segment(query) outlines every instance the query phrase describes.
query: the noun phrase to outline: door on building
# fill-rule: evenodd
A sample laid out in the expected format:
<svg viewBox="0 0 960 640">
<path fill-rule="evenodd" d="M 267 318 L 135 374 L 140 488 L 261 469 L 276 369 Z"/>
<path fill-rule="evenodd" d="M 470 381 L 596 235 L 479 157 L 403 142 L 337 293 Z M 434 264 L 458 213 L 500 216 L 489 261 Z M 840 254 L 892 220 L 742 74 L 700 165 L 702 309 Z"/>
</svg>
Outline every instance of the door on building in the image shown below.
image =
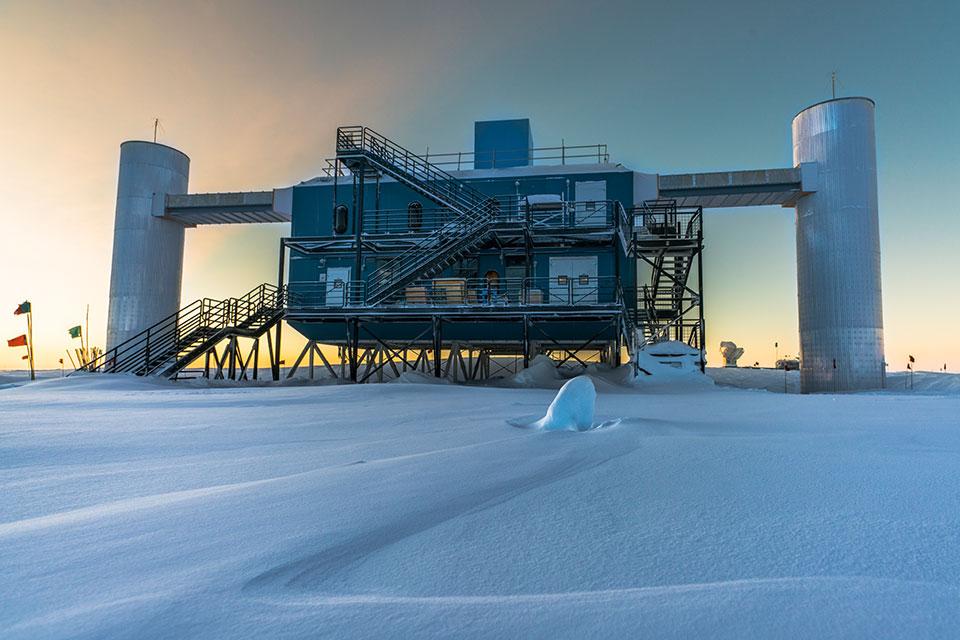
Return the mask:
<svg viewBox="0 0 960 640">
<path fill-rule="evenodd" d="M 605 225 L 606 215 L 607 185 L 605 180 L 597 181 L 580 181 L 575 183 L 575 197 L 576 203 L 573 226 L 601 226 Z"/>
<path fill-rule="evenodd" d="M 589 305 L 598 303 L 598 258 L 594 256 L 556 256 L 549 259 L 550 282 L 549 293 L 549 303 L 554 304 L 577 305 Z"/>
<path fill-rule="evenodd" d="M 345 305 L 348 299 L 347 294 L 347 290 L 350 282 L 352 267 L 328 267 L 326 271 L 326 287 L 325 285 L 327 306 L 341 307 Z"/>
</svg>

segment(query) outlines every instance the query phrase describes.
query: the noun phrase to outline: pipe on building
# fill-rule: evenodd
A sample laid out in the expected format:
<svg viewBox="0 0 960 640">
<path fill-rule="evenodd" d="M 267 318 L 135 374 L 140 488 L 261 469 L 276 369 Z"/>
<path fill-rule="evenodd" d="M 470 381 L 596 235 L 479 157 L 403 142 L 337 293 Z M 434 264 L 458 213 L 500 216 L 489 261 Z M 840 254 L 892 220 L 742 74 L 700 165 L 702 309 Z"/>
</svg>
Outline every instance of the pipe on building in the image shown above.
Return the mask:
<svg viewBox="0 0 960 640">
<path fill-rule="evenodd" d="M 109 302 L 106 345 L 109 350 L 158 321 L 179 310 L 184 242 L 184 226 L 154 214 L 163 212 L 164 198 L 166 194 L 186 194 L 188 185 L 189 157 L 179 151 L 164 145 L 141 141 L 126 141 L 121 146 Z"/>
<path fill-rule="evenodd" d="M 796 220 L 799 326 L 802 358 L 801 391 L 805 393 L 861 390 L 882 388 L 885 382 L 875 132 L 875 103 L 867 98 L 851 97 L 831 100 L 810 106 L 795 116 L 792 123 L 794 166 L 809 162 L 817 163 L 817 191 L 798 199 Z"/>
</svg>

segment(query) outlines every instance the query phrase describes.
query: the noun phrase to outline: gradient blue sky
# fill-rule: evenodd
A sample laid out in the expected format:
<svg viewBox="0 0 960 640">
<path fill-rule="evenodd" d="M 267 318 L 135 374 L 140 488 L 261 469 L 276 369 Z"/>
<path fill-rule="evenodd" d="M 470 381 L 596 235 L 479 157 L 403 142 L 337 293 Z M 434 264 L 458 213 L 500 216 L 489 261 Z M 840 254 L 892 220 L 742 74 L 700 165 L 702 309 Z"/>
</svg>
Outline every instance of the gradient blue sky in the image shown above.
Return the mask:
<svg viewBox="0 0 960 640">
<path fill-rule="evenodd" d="M 790 120 L 805 105 L 830 97 L 830 73 L 839 72 L 839 95 L 866 95 L 876 100 L 887 359 L 896 370 L 912 352 L 922 368 L 960 370 L 960 342 L 952 325 L 960 315 L 959 214 L 950 189 L 960 176 L 960 41 L 960 4 L 953 2 L 450 2 L 434 3 L 204 2 L 0 2 L 0 75 L 7 85 L 0 106 L 0 216 L 7 276 L 0 281 L 0 311 L 30 296 L 37 310 L 39 364 L 49 367 L 70 343 L 65 333 L 90 302 L 93 342 L 103 342 L 119 142 L 150 137 L 154 115 L 164 124 L 160 140 L 192 156 L 190 191 L 251 190 L 288 185 L 317 174 L 339 124 L 368 124 L 408 146 L 438 152 L 471 149 L 473 120 L 503 117 L 531 117 L 536 145 L 606 142 L 614 160 L 636 169 L 662 173 L 790 166 Z M 747 348 L 743 361 L 771 364 L 776 340 L 785 352 L 797 352 L 794 211 L 788 208 L 708 211 L 706 306 L 711 359 L 719 362 L 718 341 L 732 339 Z M 188 231 L 183 298 L 234 296 L 275 275 L 277 242 L 284 226 L 257 228 L 210 228 Z M 22 333 L 22 320 L 0 313 L 3 339 Z M 18 366 L 14 350 L 4 349 L 0 367 Z"/>
</svg>

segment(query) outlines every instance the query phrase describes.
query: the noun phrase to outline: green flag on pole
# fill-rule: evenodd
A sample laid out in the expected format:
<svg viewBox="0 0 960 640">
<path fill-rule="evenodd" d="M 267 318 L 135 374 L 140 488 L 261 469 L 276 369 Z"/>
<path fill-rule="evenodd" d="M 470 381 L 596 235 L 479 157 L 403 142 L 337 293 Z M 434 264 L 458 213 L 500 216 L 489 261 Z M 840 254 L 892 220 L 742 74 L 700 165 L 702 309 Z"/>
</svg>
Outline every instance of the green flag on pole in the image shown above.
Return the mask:
<svg viewBox="0 0 960 640">
<path fill-rule="evenodd" d="M 14 312 L 14 315 L 19 315 L 29 313 L 31 312 L 31 304 L 29 301 L 25 301 L 20 304 Z"/>
<path fill-rule="evenodd" d="M 81 331 L 81 327 L 82 326 L 78 325 L 73 327 L 68 330 L 71 338 L 80 338 L 82 334 Z"/>
</svg>

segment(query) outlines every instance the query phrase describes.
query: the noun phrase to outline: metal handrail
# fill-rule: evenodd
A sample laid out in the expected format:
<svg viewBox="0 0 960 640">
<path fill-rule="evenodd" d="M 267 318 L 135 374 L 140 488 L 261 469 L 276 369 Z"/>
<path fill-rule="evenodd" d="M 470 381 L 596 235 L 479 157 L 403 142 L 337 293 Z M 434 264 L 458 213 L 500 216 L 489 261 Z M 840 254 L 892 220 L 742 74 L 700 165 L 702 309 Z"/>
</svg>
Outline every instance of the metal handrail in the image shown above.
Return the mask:
<svg viewBox="0 0 960 640">
<path fill-rule="evenodd" d="M 291 293 L 287 305 L 288 309 L 337 308 L 346 307 L 365 306 L 366 300 L 365 291 L 367 282 L 360 280 L 323 282 L 311 281 L 290 281 L 287 286 Z"/>
<path fill-rule="evenodd" d="M 438 189 L 444 196 L 457 200 L 465 209 L 483 204 L 489 198 L 460 179 L 440 169 L 423 158 L 367 127 L 359 126 L 337 128 L 337 149 L 338 157 L 345 156 L 352 152 L 359 152 L 387 162 L 394 168 L 400 170 L 419 181 L 438 183 L 443 189 Z"/>
<path fill-rule="evenodd" d="M 112 349 L 107 351 L 95 360 L 80 368 L 79 370 L 96 371 L 109 363 L 111 372 L 123 372 L 132 367 L 133 357 L 143 353 L 149 358 L 152 337 L 154 347 L 158 340 L 165 340 L 180 322 L 180 316 L 191 317 L 196 314 L 194 308 L 202 309 L 203 300 L 198 300 L 130 338 Z M 121 354 L 130 359 L 129 363 L 125 358 L 120 365 Z"/>
<path fill-rule="evenodd" d="M 267 310 L 283 310 L 285 291 L 265 282 L 241 297 L 218 300 L 203 298 L 195 301 L 131 337 L 76 370 L 123 372 L 133 371 L 148 374 L 162 366 L 182 350 L 184 340 L 199 330 L 212 331 L 241 327 L 252 323 L 257 316 Z"/>
<path fill-rule="evenodd" d="M 573 164 L 609 164 L 610 158 L 607 144 L 599 143 L 590 145 L 565 145 L 549 147 L 533 147 L 525 149 L 512 149 L 477 153 L 473 151 L 451 152 L 432 154 L 428 151 L 420 157 L 438 167 L 456 167 L 455 171 L 476 170 L 478 160 L 484 164 L 490 163 L 490 168 L 498 168 L 497 157 L 510 159 L 523 158 L 532 166 L 542 162 L 560 160 L 560 165 Z M 328 157 L 319 171 L 327 177 L 351 176 L 351 172 L 333 159 Z M 511 160 L 509 166 L 515 166 Z M 501 168 L 509 165 L 501 164 Z"/>
<path fill-rule="evenodd" d="M 566 165 L 568 160 L 578 160 L 587 158 L 600 164 L 609 162 L 609 152 L 606 144 L 599 143 L 591 145 L 565 145 L 550 147 L 534 147 L 522 149 L 494 150 L 487 152 L 453 152 L 434 154 L 427 153 L 425 157 L 437 166 L 457 166 L 457 170 L 464 170 L 463 164 L 469 164 L 475 171 L 478 160 L 484 164 L 490 164 L 490 168 L 497 168 L 497 154 L 502 158 L 507 158 L 510 164 L 505 166 L 515 166 L 516 159 L 521 158 L 533 165 L 539 161 L 560 160 L 561 165 Z"/>
<path fill-rule="evenodd" d="M 492 218 L 495 223 L 519 223 L 534 231 L 540 228 L 610 228 L 616 225 L 618 216 L 626 214 L 618 201 L 576 201 L 558 200 L 553 208 L 548 208 L 543 205 L 526 205 L 525 196 L 509 195 L 491 197 L 490 206 L 496 210 Z M 364 211 L 363 235 L 430 234 L 457 224 L 458 213 L 446 207 L 422 208 L 417 213 L 419 225 L 410 226 L 410 207 L 400 208 L 374 209 Z"/>
<path fill-rule="evenodd" d="M 461 226 L 437 230 L 418 246 L 412 247 L 402 252 L 372 273 L 368 282 L 368 294 L 370 302 L 377 302 L 384 294 L 389 292 L 392 284 L 422 272 L 422 262 L 414 259 L 421 256 L 431 260 L 440 259 L 454 252 L 459 248 L 468 246 L 474 242 L 477 235 L 486 231 L 487 224 L 470 226 Z"/>
<path fill-rule="evenodd" d="M 557 277 L 501 278 L 495 281 L 484 278 L 461 278 L 451 277 L 415 280 L 405 285 L 403 289 L 375 304 L 370 304 L 364 294 L 365 282 L 361 280 L 328 282 L 294 281 L 287 284 L 298 296 L 297 303 L 288 303 L 289 309 L 346 308 L 439 307 L 500 307 L 558 305 L 579 306 L 594 304 L 622 304 L 622 289 L 616 276 L 594 276 L 581 278 L 561 276 Z"/>
<path fill-rule="evenodd" d="M 409 208 L 403 208 L 367 210 L 364 214 L 363 235 L 393 234 L 406 233 L 431 234 L 439 230 L 459 224 L 461 216 L 457 211 L 444 207 L 424 208 L 418 213 L 419 219 L 419 225 L 410 225 Z M 517 206 L 500 206 L 496 220 L 518 220 Z"/>
<path fill-rule="evenodd" d="M 384 136 L 365 126 L 340 127 L 337 131 L 337 157 L 342 161 L 357 158 L 370 163 L 459 214 L 458 220 L 437 228 L 415 245 L 390 258 L 368 276 L 366 291 L 368 304 L 378 303 L 395 293 L 398 288 L 435 268 L 440 267 L 481 239 L 489 230 L 492 221 L 500 207 L 492 204 L 490 198 L 425 159 L 393 142 Z M 602 151 L 598 145 L 597 151 L 599 157 Z M 565 144 L 561 149 L 565 156 Z"/>
<path fill-rule="evenodd" d="M 694 206 L 678 206 L 676 200 L 648 200 L 630 209 L 630 223 L 632 231 L 638 235 L 688 239 L 696 238 L 700 230 L 702 222 L 702 207 Z"/>
<path fill-rule="evenodd" d="M 440 203 L 456 211 L 461 217 L 451 228 L 444 227 L 436 230 L 416 246 L 403 251 L 370 274 L 367 289 L 368 301 L 375 302 L 391 292 L 396 286 L 421 272 L 425 264 L 442 259 L 476 241 L 479 236 L 487 232 L 494 213 L 489 197 L 367 127 L 342 127 L 337 130 L 337 157 L 352 157 L 355 153 L 372 160 L 384 170 L 406 181 Z"/>
</svg>

